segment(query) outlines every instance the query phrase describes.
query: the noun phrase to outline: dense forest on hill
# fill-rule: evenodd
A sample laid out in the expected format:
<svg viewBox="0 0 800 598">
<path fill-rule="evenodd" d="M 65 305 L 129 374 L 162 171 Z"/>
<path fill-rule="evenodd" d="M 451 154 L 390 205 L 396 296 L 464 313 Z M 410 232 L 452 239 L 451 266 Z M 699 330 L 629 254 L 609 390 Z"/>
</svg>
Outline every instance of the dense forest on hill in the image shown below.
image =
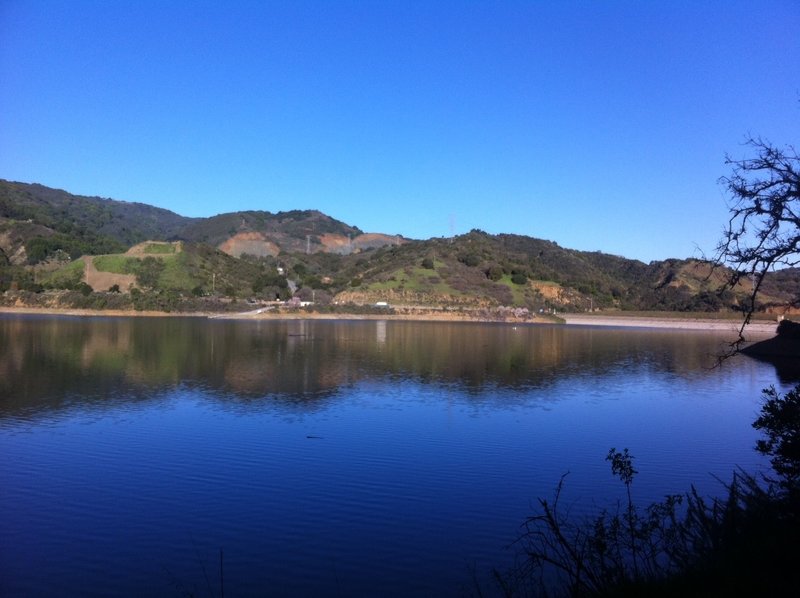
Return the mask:
<svg viewBox="0 0 800 598">
<path fill-rule="evenodd" d="M 106 253 L 109 246 L 124 249 L 136 243 L 152 238 L 161 239 L 173 236 L 193 221 L 170 211 L 141 203 L 124 202 L 96 197 L 84 197 L 36 184 L 14 183 L 0 180 L 0 217 L 24 221 L 29 220 L 70 237 L 76 237 L 90 243 L 88 253 Z"/>
<path fill-rule="evenodd" d="M 356 236 L 362 233 L 359 229 L 342 223 L 314 210 L 293 210 L 274 214 L 264 211 L 247 211 L 221 214 L 203 219 L 196 219 L 180 230 L 173 238 L 201 242 L 215 246 L 219 246 L 239 232 L 256 232 L 265 233 L 277 241 L 283 250 L 305 251 L 307 242 L 311 242 L 316 249 L 320 244 L 320 235 L 331 234 Z"/>
<path fill-rule="evenodd" d="M 510 234 L 491 235 L 479 230 L 450 238 L 411 240 L 389 235 L 366 235 L 358 228 L 311 209 L 285 212 L 249 211 L 222 214 L 208 218 L 189 218 L 145 204 L 78 196 L 39 185 L 0 181 L 0 290 L 108 292 L 95 281 L 119 280 L 114 291 L 152 295 L 162 293 L 174 298 L 214 296 L 262 301 L 295 297 L 321 304 L 337 301 L 368 305 L 376 302 L 463 306 L 511 306 L 537 310 L 577 310 L 604 309 L 702 311 L 742 310 L 747 304 L 750 288 L 745 280 L 735 289 L 722 290 L 729 273 L 696 259 L 673 259 L 647 263 L 610 254 L 570 250 L 551 241 Z M 795 268 L 771 273 L 763 282 L 760 295 L 761 307 L 789 305 L 800 297 L 800 272 Z M 161 253 L 156 244 L 133 247 L 146 241 L 171 243 L 169 252 Z M 350 243 L 359 237 L 369 240 L 361 244 Z M 107 256 L 90 260 L 81 256 Z"/>
</svg>

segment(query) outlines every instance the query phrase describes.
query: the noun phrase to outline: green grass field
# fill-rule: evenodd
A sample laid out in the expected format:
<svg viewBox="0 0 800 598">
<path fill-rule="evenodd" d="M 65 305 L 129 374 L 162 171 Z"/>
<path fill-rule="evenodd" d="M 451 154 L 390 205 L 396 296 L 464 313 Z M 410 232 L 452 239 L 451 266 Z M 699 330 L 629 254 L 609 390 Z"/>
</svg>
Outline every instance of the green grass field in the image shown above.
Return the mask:
<svg viewBox="0 0 800 598">
<path fill-rule="evenodd" d="M 83 276 L 85 268 L 85 262 L 81 259 L 77 259 L 54 271 L 46 274 L 42 274 L 40 280 L 41 284 L 58 288 L 71 287 L 78 283 Z"/>
<path fill-rule="evenodd" d="M 123 254 L 108 255 L 96 256 L 93 260 L 95 268 L 99 271 L 120 274 L 134 274 L 139 261 L 137 258 L 130 257 Z"/>
<path fill-rule="evenodd" d="M 165 267 L 159 278 L 159 287 L 167 289 L 173 289 L 187 292 L 200 283 L 201 281 L 191 275 L 188 266 L 185 253 L 180 253 L 161 258 Z"/>
<path fill-rule="evenodd" d="M 420 267 L 408 267 L 394 271 L 386 281 L 374 282 L 364 286 L 364 290 L 374 291 L 387 290 L 402 290 L 413 292 L 439 294 L 446 294 L 456 296 L 464 295 L 450 286 L 433 270 Z"/>
<path fill-rule="evenodd" d="M 149 243 L 144 248 L 144 254 L 176 254 L 176 246 L 171 243 Z"/>
</svg>

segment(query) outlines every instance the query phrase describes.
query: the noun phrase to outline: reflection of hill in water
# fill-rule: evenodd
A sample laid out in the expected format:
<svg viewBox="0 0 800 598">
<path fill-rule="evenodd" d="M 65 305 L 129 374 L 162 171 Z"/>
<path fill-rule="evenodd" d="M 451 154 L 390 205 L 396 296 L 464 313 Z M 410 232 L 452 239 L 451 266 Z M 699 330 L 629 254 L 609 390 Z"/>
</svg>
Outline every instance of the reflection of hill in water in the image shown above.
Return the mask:
<svg viewBox="0 0 800 598">
<path fill-rule="evenodd" d="M 0 408 L 5 415 L 24 410 L 61 409 L 75 399 L 101 402 L 146 399 L 178 385 L 201 388 L 222 399 L 254 404 L 309 406 L 335 394 L 338 388 L 365 380 L 410 379 L 427 383 L 455 385 L 470 392 L 490 386 L 512 389 L 541 388 L 572 377 L 587 378 L 632 368 L 690 376 L 712 365 L 720 340 L 712 335 L 661 331 L 608 330 L 551 326 L 518 326 L 454 323 L 285 321 L 281 322 L 225 322 L 191 318 L 129 318 L 1 317 L 0 322 Z"/>
</svg>

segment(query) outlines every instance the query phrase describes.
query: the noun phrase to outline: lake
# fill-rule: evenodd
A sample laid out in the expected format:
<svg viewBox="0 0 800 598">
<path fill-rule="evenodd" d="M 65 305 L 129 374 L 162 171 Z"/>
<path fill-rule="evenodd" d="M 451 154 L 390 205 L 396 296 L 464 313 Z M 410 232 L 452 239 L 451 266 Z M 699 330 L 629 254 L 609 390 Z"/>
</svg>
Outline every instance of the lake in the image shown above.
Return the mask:
<svg viewBox="0 0 800 598">
<path fill-rule="evenodd" d="M 716 495 L 737 465 L 754 472 L 767 466 L 752 448 L 758 435 L 750 426 L 759 409 L 761 390 L 770 385 L 786 390 L 773 367 L 740 355 L 712 367 L 729 336 L 706 332 L 543 325 L 535 326 L 383 321 L 224 321 L 195 318 L 84 318 L 0 315 L 0 596 L 220 596 L 222 585 L 226 596 L 459 596 L 473 593 L 472 572 L 484 584 L 491 567 L 503 568 L 514 558 L 509 546 L 540 497 L 550 498 L 562 475 L 568 472 L 563 498 L 578 515 L 611 505 L 625 495 L 604 459 L 610 447 L 631 449 L 639 473 L 631 490 L 641 505 L 695 485 L 703 493 Z"/>
</svg>

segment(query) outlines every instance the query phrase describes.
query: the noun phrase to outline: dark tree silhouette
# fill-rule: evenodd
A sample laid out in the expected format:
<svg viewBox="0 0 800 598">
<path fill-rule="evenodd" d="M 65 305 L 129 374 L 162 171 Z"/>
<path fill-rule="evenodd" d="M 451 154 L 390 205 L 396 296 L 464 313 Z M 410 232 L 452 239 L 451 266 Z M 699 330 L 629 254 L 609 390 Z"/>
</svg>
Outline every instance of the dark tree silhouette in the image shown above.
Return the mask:
<svg viewBox="0 0 800 598">
<path fill-rule="evenodd" d="M 720 178 L 720 182 L 731 195 L 730 216 L 717 250 L 716 262 L 731 267 L 734 271 L 728 285 L 732 287 L 744 281 L 751 281 L 752 287 L 749 304 L 745 306 L 745 319 L 739 336 L 750 319 L 755 308 L 755 301 L 761 287 L 764 274 L 777 268 L 797 266 L 800 262 L 800 158 L 792 145 L 780 148 L 760 138 L 749 138 L 745 145 L 753 151 L 755 157 L 736 159 L 726 156 L 726 163 L 732 166 L 731 175 Z"/>
<path fill-rule="evenodd" d="M 796 491 L 800 482 L 800 384 L 782 397 L 773 386 L 763 391 L 764 402 L 761 409 L 761 413 L 752 426 L 763 432 L 766 437 L 757 441 L 756 450 L 762 454 L 769 456 L 771 465 L 781 479 L 781 486 Z"/>
</svg>

